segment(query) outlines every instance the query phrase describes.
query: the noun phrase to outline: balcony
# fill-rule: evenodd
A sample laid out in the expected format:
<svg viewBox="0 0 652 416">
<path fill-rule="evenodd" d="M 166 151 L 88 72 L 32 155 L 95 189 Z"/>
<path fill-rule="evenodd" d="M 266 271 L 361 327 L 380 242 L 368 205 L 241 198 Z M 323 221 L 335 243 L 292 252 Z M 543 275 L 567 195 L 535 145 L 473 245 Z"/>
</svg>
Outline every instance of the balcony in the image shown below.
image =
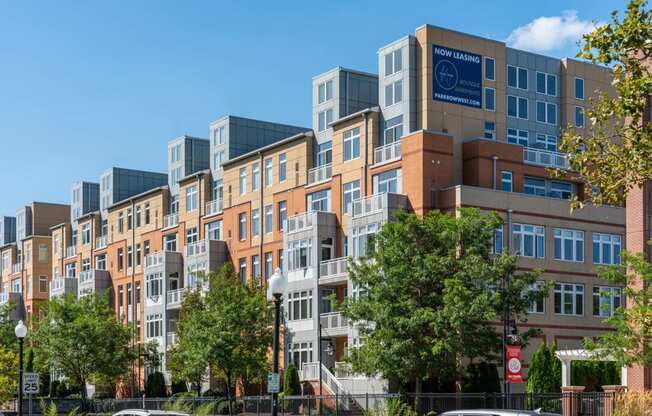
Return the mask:
<svg viewBox="0 0 652 416">
<path fill-rule="evenodd" d="M 97 239 L 96 240 L 96 249 L 102 249 L 107 247 L 108 243 L 108 239 L 106 235 L 95 238 Z"/>
<path fill-rule="evenodd" d="M 76 247 L 77 246 L 74 245 L 66 247 L 66 258 L 74 257 L 76 254 Z"/>
<path fill-rule="evenodd" d="M 408 207 L 407 197 L 403 194 L 387 193 L 380 193 L 356 200 L 352 202 L 351 213 L 352 220 L 367 216 L 372 214 L 381 213 L 383 220 L 388 220 L 393 212 L 398 209 L 407 209 Z"/>
<path fill-rule="evenodd" d="M 183 300 L 184 294 L 186 290 L 185 288 L 180 288 L 182 289 L 169 290 L 166 295 L 166 303 L 168 308 L 179 308 Z"/>
<path fill-rule="evenodd" d="M 524 163 L 541 166 L 568 170 L 569 168 L 568 158 L 566 154 L 540 149 L 528 147 L 523 147 L 523 159 Z"/>
<path fill-rule="evenodd" d="M 208 249 L 208 240 L 202 240 L 186 245 L 185 250 L 185 256 L 192 256 L 199 255 L 207 253 Z"/>
<path fill-rule="evenodd" d="M 401 159 L 401 144 L 400 140 L 383 146 L 377 147 L 374 151 L 374 164 L 376 165 L 393 161 Z"/>
<path fill-rule="evenodd" d="M 145 266 L 146 268 L 156 266 L 164 263 L 164 252 L 158 252 L 152 253 L 145 256 L 144 260 Z"/>
<path fill-rule="evenodd" d="M 308 171 L 308 185 L 310 185 L 322 182 L 329 180 L 332 176 L 332 164 L 327 164 L 313 168 Z"/>
<path fill-rule="evenodd" d="M 178 343 L 178 339 L 179 340 L 177 335 L 176 332 L 168 332 L 166 335 L 166 344 L 168 348 L 172 347 Z"/>
<path fill-rule="evenodd" d="M 221 213 L 223 210 L 223 201 L 222 199 L 218 199 L 216 200 L 210 201 L 206 203 L 205 209 L 206 213 L 206 216 L 215 215 Z"/>
<path fill-rule="evenodd" d="M 313 212 L 307 212 L 305 213 L 299 214 L 288 218 L 286 227 L 287 233 L 293 233 L 297 232 L 312 229 L 315 216 Z"/>
<path fill-rule="evenodd" d="M 169 214 L 163 217 L 163 228 L 167 228 L 177 226 L 179 222 L 179 214 L 177 213 L 172 213 L 174 214 Z"/>
<path fill-rule="evenodd" d="M 50 283 L 50 289 L 49 298 L 52 299 L 59 296 L 63 296 L 69 293 L 78 293 L 77 283 L 77 279 L 73 277 L 68 277 L 56 276 Z"/>
<path fill-rule="evenodd" d="M 21 263 L 15 263 L 13 264 L 12 265 L 12 274 L 21 272 L 22 271 L 21 267 Z"/>
<path fill-rule="evenodd" d="M 83 271 L 79 273 L 78 292 L 78 297 L 82 297 L 89 294 L 95 293 L 99 293 L 111 287 L 111 281 L 109 272 L 105 270 L 94 269 L 92 270 Z"/>
<path fill-rule="evenodd" d="M 320 321 L 323 333 L 326 336 L 343 336 L 347 335 L 348 331 L 348 326 L 346 318 L 339 312 L 332 312 L 328 313 L 322 313 L 320 316 Z"/>
<path fill-rule="evenodd" d="M 0 305 L 4 305 L 8 303 L 10 301 L 14 301 L 17 305 L 22 299 L 22 294 L 19 292 L 3 292 L 1 293 L 0 294 Z"/>
<path fill-rule="evenodd" d="M 348 257 L 342 257 L 334 259 L 320 262 L 319 283 L 323 285 L 347 283 L 348 274 Z"/>
</svg>

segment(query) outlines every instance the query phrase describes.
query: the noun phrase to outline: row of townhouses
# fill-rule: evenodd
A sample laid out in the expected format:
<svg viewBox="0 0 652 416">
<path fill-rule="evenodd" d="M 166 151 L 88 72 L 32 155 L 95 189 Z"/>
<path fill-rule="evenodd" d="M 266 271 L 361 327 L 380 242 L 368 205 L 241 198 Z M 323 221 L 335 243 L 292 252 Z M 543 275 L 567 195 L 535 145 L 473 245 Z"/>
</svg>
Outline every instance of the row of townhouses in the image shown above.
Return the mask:
<svg viewBox="0 0 652 416">
<path fill-rule="evenodd" d="M 201 276 L 230 261 L 242 280 L 265 280 L 279 267 L 286 278 L 284 359 L 298 364 L 303 380 L 316 380 L 321 372 L 328 384 L 350 392 L 378 391 L 386 386 L 385 380 L 367 380 L 350 372 L 342 362 L 348 349 L 361 342 L 357 333 L 333 307 L 329 299 L 356 296 L 357 290 L 347 278 L 347 258 L 365 256 L 367 241 L 400 208 L 421 214 L 433 208 L 451 212 L 463 206 L 500 213 L 506 225 L 495 233 L 494 250 L 518 253 L 521 270 L 544 269 L 543 278 L 556 281 L 547 299 L 531 306 L 528 320 L 520 328 L 539 327 L 543 333 L 525 349 L 526 366 L 533 351 L 542 343 L 556 343 L 559 348 L 577 348 L 584 337 L 596 336 L 607 329 L 602 319 L 622 302 L 621 288 L 608 286 L 596 276 L 596 265 L 619 263 L 626 217 L 623 207 L 591 206 L 570 214 L 568 198 L 590 192 L 571 170 L 557 147 L 560 134 L 568 125 L 585 132 L 584 108 L 595 91 L 610 91 L 610 70 L 571 59 L 561 60 L 507 47 L 505 43 L 428 25 L 379 49 L 377 75 L 339 67 L 312 78 L 312 128 L 226 116 L 209 124 L 208 139 L 184 136 L 168 142 L 168 174 L 113 167 L 100 175 L 98 183 L 81 181 L 72 186 L 69 205 L 33 202 L 0 221 L 1 303 L 13 300 L 18 305 L 15 314 L 30 319 L 46 299 L 70 292 L 82 295 L 108 289 L 118 318 L 135 324 L 139 341 L 157 340 L 163 351 L 174 345 L 181 301 L 186 290 L 209 284 Z M 563 179 L 552 177 L 549 167 L 566 171 Z"/>
</svg>

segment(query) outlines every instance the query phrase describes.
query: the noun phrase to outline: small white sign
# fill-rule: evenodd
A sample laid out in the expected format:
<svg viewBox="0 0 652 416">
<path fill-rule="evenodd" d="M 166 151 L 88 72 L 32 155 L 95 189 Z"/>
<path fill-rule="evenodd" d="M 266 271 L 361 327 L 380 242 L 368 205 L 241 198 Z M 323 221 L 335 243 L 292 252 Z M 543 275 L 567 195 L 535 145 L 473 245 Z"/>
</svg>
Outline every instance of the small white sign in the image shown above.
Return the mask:
<svg viewBox="0 0 652 416">
<path fill-rule="evenodd" d="M 268 387 L 267 389 L 269 394 L 270 393 L 279 393 L 280 389 L 280 378 L 279 373 L 268 373 L 267 383 Z"/>
<path fill-rule="evenodd" d="M 38 373 L 23 373 L 23 394 L 38 394 L 40 389 L 40 382 Z"/>
</svg>

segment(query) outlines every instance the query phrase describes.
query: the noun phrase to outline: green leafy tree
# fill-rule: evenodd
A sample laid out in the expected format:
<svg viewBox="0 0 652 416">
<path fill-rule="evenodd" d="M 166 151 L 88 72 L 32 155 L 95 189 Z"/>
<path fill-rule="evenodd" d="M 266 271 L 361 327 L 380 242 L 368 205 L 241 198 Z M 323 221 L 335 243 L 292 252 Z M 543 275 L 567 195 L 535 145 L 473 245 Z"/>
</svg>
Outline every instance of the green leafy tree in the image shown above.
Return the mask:
<svg viewBox="0 0 652 416">
<path fill-rule="evenodd" d="M 156 371 L 151 374 L 147 377 L 146 392 L 146 397 L 157 398 L 162 397 L 166 397 L 167 393 L 165 381 L 164 376 L 160 371 Z"/>
<path fill-rule="evenodd" d="M 590 121 L 584 133 L 570 127 L 563 136 L 560 149 L 569 153 L 570 167 L 580 173 L 588 185 L 587 190 L 593 187 L 598 191 L 591 198 L 590 193 L 585 194 L 596 203 L 616 204 L 622 202 L 631 189 L 652 180 L 652 123 L 645 120 L 649 97 L 652 93 L 652 41 L 652 15 L 645 0 L 631 0 L 622 19 L 617 12 L 613 12 L 611 22 L 597 27 L 591 32 L 583 36 L 581 49 L 577 56 L 590 62 L 611 67 L 613 71 L 612 86 L 616 93 L 607 91 L 595 92 L 595 96 L 584 111 L 586 120 Z M 574 201 L 574 206 L 581 206 L 584 201 Z"/>
<path fill-rule="evenodd" d="M 348 300 L 343 304 L 343 314 L 357 325 L 364 341 L 360 347 L 353 348 L 348 358 L 355 371 L 371 375 L 381 373 L 386 377 L 413 381 L 417 393 L 421 392 L 424 379 L 443 385 L 445 380 L 457 380 L 459 390 L 464 374 L 464 358 L 492 361 L 500 350 L 502 336 L 491 323 L 502 320 L 503 311 L 508 310 L 513 318 L 524 320 L 526 311 L 531 302 L 544 297 L 548 288 L 545 284 L 538 290 L 528 290 L 538 277 L 538 272 L 516 272 L 516 257 L 505 253 L 495 256 L 491 254 L 492 238 L 496 228 L 502 226 L 502 221 L 496 213 L 483 214 L 477 209 L 461 209 L 456 216 L 432 210 L 424 216 L 397 212 L 396 221 L 387 222 L 373 239 L 370 254 L 358 262 L 350 262 L 350 277 L 354 285 L 362 289 L 362 295 Z M 530 332 L 520 335 L 526 339 Z"/>
<path fill-rule="evenodd" d="M 0 346 L 10 350 L 18 350 L 18 342 L 14 332 L 17 322 L 11 319 L 11 315 L 15 308 L 15 302 L 10 300 L 10 301 L 0 306 Z"/>
<path fill-rule="evenodd" d="M 269 306 L 263 289 L 255 286 L 242 284 L 229 262 L 218 273 L 207 276 L 210 282 L 209 288 L 202 297 L 198 291 L 188 293 L 183 302 L 177 329 L 180 341 L 172 351 L 170 359 L 172 363 L 170 369 L 176 379 L 189 379 L 196 385 L 207 371 L 207 367 L 224 378 L 226 382 L 229 403 L 237 380 L 256 372 L 263 373 L 268 366 L 268 350 L 271 343 L 271 331 L 267 317 Z"/>
<path fill-rule="evenodd" d="M 116 381 L 128 371 L 129 365 L 135 357 L 133 352 L 130 348 L 131 330 L 119 322 L 109 305 L 107 296 L 92 295 L 84 296 L 78 300 L 75 296 L 69 295 L 51 300 L 42 308 L 43 313 L 37 323 L 33 338 L 36 349 L 36 365 L 42 369 L 49 368 L 63 375 L 72 385 L 79 386 L 79 394 L 86 399 L 86 384 L 99 379 Z"/>
<path fill-rule="evenodd" d="M 285 371 L 284 377 L 283 392 L 285 396 L 292 396 L 301 394 L 301 385 L 299 376 L 297 368 L 294 363 L 290 363 L 287 367 Z"/>
<path fill-rule="evenodd" d="M 544 393 L 559 392 L 561 388 L 561 364 L 555 355 L 555 346 L 550 347 L 543 342 L 532 357 L 528 370 L 526 391 L 530 393 Z"/>
<path fill-rule="evenodd" d="M 473 393 L 480 393 L 501 392 L 501 386 L 496 365 L 492 363 L 481 362 L 479 363 L 472 363 L 467 366 L 463 389 L 464 392 Z"/>
<path fill-rule="evenodd" d="M 12 350 L 6 348 L 0 345 L 0 405 L 11 399 L 17 390 L 18 358 L 17 354 Z"/>
</svg>

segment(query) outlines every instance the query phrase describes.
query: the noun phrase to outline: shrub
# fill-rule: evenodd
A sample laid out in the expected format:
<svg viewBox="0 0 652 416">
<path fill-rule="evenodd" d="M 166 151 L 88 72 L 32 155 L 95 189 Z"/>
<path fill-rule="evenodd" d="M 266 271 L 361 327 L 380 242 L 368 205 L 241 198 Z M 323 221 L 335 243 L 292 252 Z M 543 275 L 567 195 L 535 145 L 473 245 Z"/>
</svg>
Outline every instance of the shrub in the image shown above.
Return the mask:
<svg viewBox="0 0 652 416">
<path fill-rule="evenodd" d="M 417 416 L 417 414 L 413 408 L 408 404 L 398 399 L 391 399 L 387 401 L 387 402 L 369 410 L 364 413 L 365 416 Z"/>
<path fill-rule="evenodd" d="M 538 350 L 533 355 L 529 368 L 527 378 L 527 385 L 526 390 L 530 393 L 546 393 L 559 392 L 561 389 L 561 364 L 555 355 L 555 347 L 549 347 L 543 342 Z"/>
<path fill-rule="evenodd" d="M 639 392 L 630 392 L 618 395 L 615 399 L 613 416 L 645 416 L 649 415 L 649 411 L 652 407 L 652 391 L 643 391 Z"/>
<path fill-rule="evenodd" d="M 157 371 L 151 374 L 147 378 L 146 389 L 146 396 L 154 398 L 161 397 L 166 397 L 167 393 L 166 388 L 164 376 L 162 373 Z"/>
<path fill-rule="evenodd" d="M 283 392 L 285 396 L 301 395 L 301 384 L 297 368 L 293 363 L 290 363 L 287 368 L 284 375 L 284 379 Z"/>
<path fill-rule="evenodd" d="M 187 393 L 188 391 L 187 384 L 185 381 L 178 380 L 174 381 L 173 380 L 171 387 L 171 391 L 172 395 L 174 395 L 180 393 Z"/>
</svg>

